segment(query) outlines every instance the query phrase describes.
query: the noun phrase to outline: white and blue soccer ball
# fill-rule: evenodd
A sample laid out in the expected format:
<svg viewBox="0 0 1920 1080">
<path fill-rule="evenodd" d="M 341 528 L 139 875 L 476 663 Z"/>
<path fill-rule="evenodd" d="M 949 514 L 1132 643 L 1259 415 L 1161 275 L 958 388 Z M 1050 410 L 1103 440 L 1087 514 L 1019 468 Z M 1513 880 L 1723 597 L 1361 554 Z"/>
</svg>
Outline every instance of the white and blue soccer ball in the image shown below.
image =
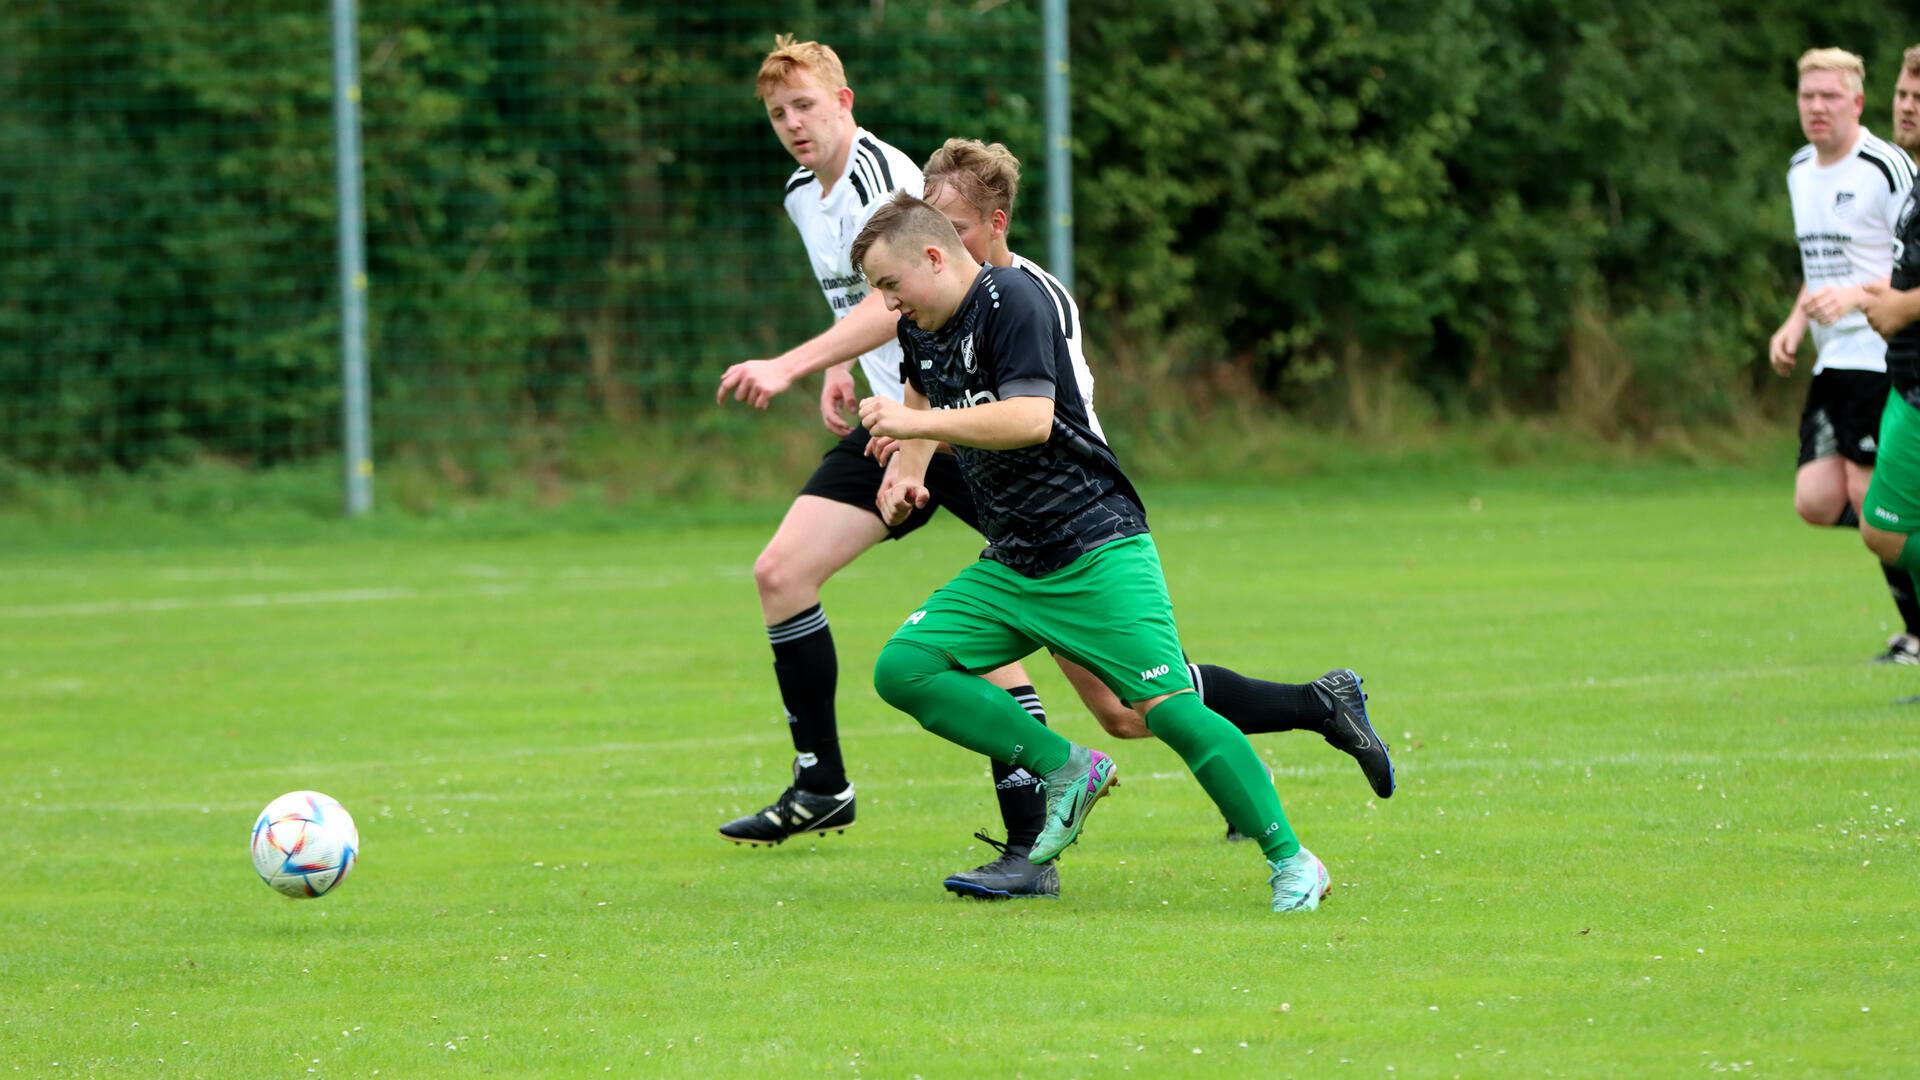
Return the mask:
<svg viewBox="0 0 1920 1080">
<path fill-rule="evenodd" d="M 325 895 L 347 877 L 357 860 L 359 841 L 357 829 L 350 815 L 338 801 L 323 793 L 301 790 L 282 795 L 268 804 L 257 818 L 252 831 L 251 854 L 256 870 L 267 885 L 292 898 L 309 898 Z"/>
</svg>

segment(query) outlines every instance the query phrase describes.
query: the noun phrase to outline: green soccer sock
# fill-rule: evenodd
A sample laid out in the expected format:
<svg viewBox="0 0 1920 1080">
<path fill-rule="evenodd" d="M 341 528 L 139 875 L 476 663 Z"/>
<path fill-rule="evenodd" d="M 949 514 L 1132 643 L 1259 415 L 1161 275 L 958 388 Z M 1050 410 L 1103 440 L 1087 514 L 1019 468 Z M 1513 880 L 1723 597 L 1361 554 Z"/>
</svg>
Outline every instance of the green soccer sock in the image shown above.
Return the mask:
<svg viewBox="0 0 1920 1080">
<path fill-rule="evenodd" d="M 1007 692 L 974 675 L 953 667 L 943 654 L 911 642 L 891 641 L 883 648 L 875 665 L 875 686 L 881 697 L 894 707 L 913 716 L 927 731 L 998 761 L 1022 766 L 1039 777 L 1065 765 L 1073 744 L 1038 721 Z"/>
<path fill-rule="evenodd" d="M 1180 693 L 1160 703 L 1146 716 L 1149 729 L 1178 753 L 1230 823 L 1242 834 L 1257 839 L 1267 859 L 1277 861 L 1293 856 L 1301 845 L 1287 820 L 1271 779 L 1248 740 L 1232 723 L 1206 707 L 1196 694 Z"/>
</svg>

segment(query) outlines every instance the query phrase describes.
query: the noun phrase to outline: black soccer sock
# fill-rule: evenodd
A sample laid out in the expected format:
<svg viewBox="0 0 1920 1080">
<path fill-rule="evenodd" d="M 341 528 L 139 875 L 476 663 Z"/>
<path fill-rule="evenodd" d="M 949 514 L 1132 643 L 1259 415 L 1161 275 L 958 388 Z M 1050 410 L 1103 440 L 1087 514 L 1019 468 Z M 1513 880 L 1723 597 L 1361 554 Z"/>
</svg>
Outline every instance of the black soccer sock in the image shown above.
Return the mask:
<svg viewBox="0 0 1920 1080">
<path fill-rule="evenodd" d="M 1333 715 L 1329 704 L 1307 684 L 1280 684 L 1248 677 L 1228 669 L 1213 665 L 1188 664 L 1189 672 L 1203 705 L 1232 722 L 1244 735 L 1300 730 L 1324 733 Z"/>
<path fill-rule="evenodd" d="M 821 607 L 816 605 L 767 629 L 775 660 L 774 667 L 797 756 L 798 774 L 795 783 L 800 789 L 821 794 L 837 794 L 846 788 L 847 782 L 837 736 L 835 697 L 837 678 L 837 658 L 830 629 Z"/>
<path fill-rule="evenodd" d="M 1857 529 L 1860 524 L 1860 520 L 1852 504 L 1849 502 L 1843 506 L 1843 510 L 1833 525 L 1837 528 L 1848 528 Z"/>
<path fill-rule="evenodd" d="M 1902 617 L 1905 632 L 1910 635 L 1920 636 L 1920 602 L 1916 598 L 1914 577 L 1901 567 L 1882 563 L 1881 565 L 1889 591 Z"/>
<path fill-rule="evenodd" d="M 1045 822 L 1045 798 L 1037 777 L 1024 768 L 995 760 L 991 762 L 995 788 L 1009 849 L 1018 853 L 1029 852 Z M 1036 720 L 1044 725 L 1047 720 L 1044 708 L 1033 685 L 1022 685 L 1006 691 Z"/>
</svg>

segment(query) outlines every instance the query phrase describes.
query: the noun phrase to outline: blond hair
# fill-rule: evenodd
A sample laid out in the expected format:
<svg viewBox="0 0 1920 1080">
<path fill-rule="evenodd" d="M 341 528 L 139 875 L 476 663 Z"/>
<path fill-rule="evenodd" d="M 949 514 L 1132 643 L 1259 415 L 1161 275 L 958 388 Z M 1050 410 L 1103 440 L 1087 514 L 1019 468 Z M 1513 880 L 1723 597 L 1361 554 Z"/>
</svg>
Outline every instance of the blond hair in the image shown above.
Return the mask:
<svg viewBox="0 0 1920 1080">
<path fill-rule="evenodd" d="M 1848 51 L 1837 48 L 1817 48 L 1806 51 L 1798 60 L 1798 72 L 1802 76 L 1812 71 L 1826 71 L 1840 74 L 1849 90 L 1857 94 L 1863 92 L 1865 67 L 1861 57 Z"/>
<path fill-rule="evenodd" d="M 774 89 L 792 80 L 798 71 L 810 74 L 830 91 L 837 91 L 847 85 L 845 71 L 840 59 L 833 49 L 816 41 L 796 42 L 792 34 L 778 34 L 773 49 L 764 57 L 756 78 L 756 95 L 764 101 Z"/>
<path fill-rule="evenodd" d="M 984 219 L 997 209 L 1010 216 L 1017 194 L 1020 175 L 1020 162 L 1005 145 L 997 142 L 988 144 L 975 139 L 950 138 L 929 158 L 923 170 L 926 193 L 930 196 L 941 187 L 948 187 Z"/>
<path fill-rule="evenodd" d="M 1903 56 L 1903 71 L 1909 74 L 1920 75 L 1920 43 L 1906 49 Z"/>
<path fill-rule="evenodd" d="M 918 249 L 925 246 L 937 246 L 950 253 L 962 251 L 960 240 L 948 218 L 926 201 L 902 191 L 873 212 L 853 243 L 849 253 L 852 269 L 865 276 L 864 259 L 875 243 L 885 239 L 895 249 Z"/>
</svg>

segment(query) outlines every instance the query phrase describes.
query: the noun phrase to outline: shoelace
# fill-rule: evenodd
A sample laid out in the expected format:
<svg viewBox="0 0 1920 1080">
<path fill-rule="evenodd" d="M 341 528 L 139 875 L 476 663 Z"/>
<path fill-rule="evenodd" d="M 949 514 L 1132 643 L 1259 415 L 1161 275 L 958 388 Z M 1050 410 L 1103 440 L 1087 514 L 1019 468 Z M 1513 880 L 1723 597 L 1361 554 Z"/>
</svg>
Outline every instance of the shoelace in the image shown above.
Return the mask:
<svg viewBox="0 0 1920 1080">
<path fill-rule="evenodd" d="M 994 866 L 1005 861 L 1022 858 L 1009 850 L 1009 845 L 993 838 L 982 832 L 977 831 L 974 835 L 976 839 L 984 842 L 999 853 L 999 858 L 985 865 Z"/>
<path fill-rule="evenodd" d="M 1277 884 L 1283 889 L 1302 894 L 1317 886 L 1318 873 L 1312 863 L 1301 864 L 1289 859 L 1276 870 Z"/>
</svg>

